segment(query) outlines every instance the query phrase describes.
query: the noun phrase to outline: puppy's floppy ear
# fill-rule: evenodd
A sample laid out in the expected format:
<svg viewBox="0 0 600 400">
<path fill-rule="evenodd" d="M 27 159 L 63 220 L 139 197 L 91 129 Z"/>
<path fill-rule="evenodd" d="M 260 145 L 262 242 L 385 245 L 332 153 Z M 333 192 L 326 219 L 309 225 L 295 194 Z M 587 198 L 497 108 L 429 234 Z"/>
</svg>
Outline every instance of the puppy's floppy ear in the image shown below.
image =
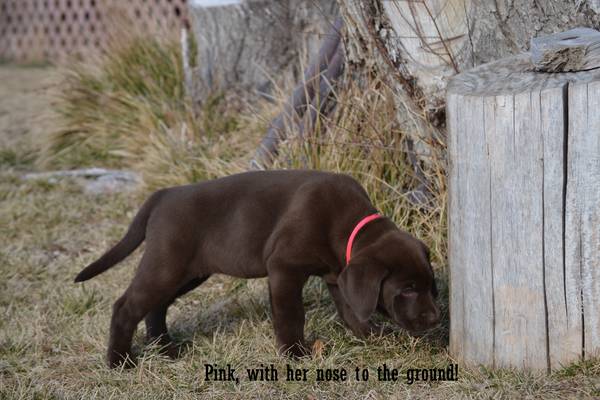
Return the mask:
<svg viewBox="0 0 600 400">
<path fill-rule="evenodd" d="M 419 240 L 420 245 L 428 263 L 430 264 L 430 250 L 429 248 L 424 242 L 420 241 Z"/>
<path fill-rule="evenodd" d="M 436 283 L 435 278 L 434 276 L 432 287 L 432 295 L 434 299 L 437 299 L 439 295 L 438 289 Z"/>
<path fill-rule="evenodd" d="M 375 263 L 361 263 L 359 259 L 351 261 L 349 265 L 345 266 L 343 271 L 338 277 L 337 282 L 342 294 L 344 298 L 361 322 L 367 321 L 376 309 L 383 279 L 388 275 L 389 271 L 385 266 Z"/>
<path fill-rule="evenodd" d="M 431 264 L 430 257 L 430 249 L 422 242 L 421 241 L 421 245 L 425 254 L 427 262 L 427 264 L 432 274 L 433 278 L 432 289 L 431 291 L 434 298 L 438 298 L 438 291 L 435 279 L 435 275 Z"/>
</svg>

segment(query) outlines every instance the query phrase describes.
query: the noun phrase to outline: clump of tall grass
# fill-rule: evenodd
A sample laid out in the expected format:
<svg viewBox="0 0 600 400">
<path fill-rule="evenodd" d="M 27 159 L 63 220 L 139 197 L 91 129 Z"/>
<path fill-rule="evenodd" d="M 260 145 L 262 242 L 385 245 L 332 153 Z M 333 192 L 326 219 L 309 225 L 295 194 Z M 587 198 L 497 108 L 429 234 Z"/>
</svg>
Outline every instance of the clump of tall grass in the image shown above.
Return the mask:
<svg viewBox="0 0 600 400">
<path fill-rule="evenodd" d="M 41 163 L 65 168 L 92 165 L 132 168 L 142 173 L 146 184 L 150 187 L 187 183 L 216 176 L 220 172 L 211 170 L 216 165 L 204 162 L 212 157 L 228 160 L 239 157 L 239 151 L 247 152 L 240 141 L 230 136 L 238 126 L 236 113 L 226 106 L 224 96 L 216 94 L 205 101 L 201 107 L 193 107 L 190 99 L 186 97 L 180 47 L 176 40 L 132 34 L 110 42 L 105 52 L 92 56 L 84 61 L 63 67 L 63 79 L 55 104 L 61 127 L 49 134 L 43 147 Z"/>
<path fill-rule="evenodd" d="M 101 162 L 111 165 L 123 163 L 125 158 L 130 155 L 128 145 L 135 136 L 139 136 L 144 129 L 149 117 L 157 124 L 161 122 L 172 126 L 174 122 L 174 110 L 178 113 L 185 107 L 178 52 L 173 43 L 160 43 L 154 39 L 144 39 L 140 38 L 131 38 L 126 44 L 116 45 L 104 54 L 92 56 L 85 61 L 65 66 L 55 108 L 61 119 L 63 127 L 50 134 L 46 156 L 53 162 L 68 165 L 78 165 Z"/>
</svg>

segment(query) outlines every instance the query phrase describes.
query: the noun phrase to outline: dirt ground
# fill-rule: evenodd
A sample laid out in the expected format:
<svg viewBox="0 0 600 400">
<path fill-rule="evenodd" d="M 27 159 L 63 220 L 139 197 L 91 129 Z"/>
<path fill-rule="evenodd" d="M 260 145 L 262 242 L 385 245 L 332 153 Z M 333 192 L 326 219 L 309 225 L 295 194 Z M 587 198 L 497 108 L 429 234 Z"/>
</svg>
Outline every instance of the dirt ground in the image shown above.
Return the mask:
<svg viewBox="0 0 600 400">
<path fill-rule="evenodd" d="M 18 66 L 5 64 L 0 66 L 0 148 L 7 148 L 25 144 L 26 141 L 35 140 L 36 136 L 49 128 L 49 108 L 50 100 L 49 91 L 56 83 L 57 72 L 55 68 L 50 66 Z"/>
</svg>

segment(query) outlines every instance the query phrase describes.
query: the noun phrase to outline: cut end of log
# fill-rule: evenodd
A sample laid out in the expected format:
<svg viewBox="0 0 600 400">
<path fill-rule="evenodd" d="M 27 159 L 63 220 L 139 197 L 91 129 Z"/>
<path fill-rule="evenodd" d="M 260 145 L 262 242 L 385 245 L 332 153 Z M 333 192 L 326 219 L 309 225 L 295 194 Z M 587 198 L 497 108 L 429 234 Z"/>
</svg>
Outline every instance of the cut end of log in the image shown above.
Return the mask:
<svg viewBox="0 0 600 400">
<path fill-rule="evenodd" d="M 470 95 L 477 96 L 494 96 L 544 90 L 562 87 L 568 83 L 576 84 L 594 81 L 600 78 L 600 68 L 575 73 L 569 72 L 545 73 L 536 71 L 529 53 L 522 53 L 517 55 L 486 64 L 457 75 L 450 80 L 447 89 L 448 94 Z"/>
<path fill-rule="evenodd" d="M 241 4 L 242 0 L 191 0 L 190 2 L 190 6 L 195 7 L 219 7 L 229 5 L 237 5 Z"/>
<path fill-rule="evenodd" d="M 593 29 L 585 28 L 576 28 L 571 30 L 538 38 L 531 39 L 531 59 L 536 71 L 553 73 L 560 72 L 570 72 L 583 71 L 598 68 L 600 67 L 600 32 Z"/>
</svg>

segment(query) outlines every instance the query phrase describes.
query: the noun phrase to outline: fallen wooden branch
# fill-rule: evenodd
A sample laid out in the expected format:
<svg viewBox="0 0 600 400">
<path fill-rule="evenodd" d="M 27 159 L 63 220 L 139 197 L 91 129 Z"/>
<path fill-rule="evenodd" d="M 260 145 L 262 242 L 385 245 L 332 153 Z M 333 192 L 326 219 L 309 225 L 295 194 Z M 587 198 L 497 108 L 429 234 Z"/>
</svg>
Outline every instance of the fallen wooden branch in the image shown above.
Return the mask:
<svg viewBox="0 0 600 400">
<path fill-rule="evenodd" d="M 343 63 L 343 57 L 334 57 L 342 50 L 339 50 L 341 39 L 340 31 L 343 24 L 342 18 L 338 16 L 330 31 L 324 40 L 318 54 L 305 72 L 303 81 L 297 85 L 281 113 L 272 121 L 266 134 L 256 151 L 254 158 L 250 161 L 250 169 L 263 169 L 272 163 L 276 155 L 279 144 L 286 136 L 286 126 L 291 124 L 300 125 L 301 120 L 315 97 L 315 92 L 320 91 L 321 83 L 331 66 L 328 82 L 334 81 L 341 75 Z"/>
<path fill-rule="evenodd" d="M 344 57 L 343 48 L 340 42 L 332 59 L 327 69 L 321 77 L 317 94 L 313 97 L 307 113 L 299 129 L 299 135 L 301 138 L 313 131 L 317 117 L 326 114 L 326 107 L 331 104 L 330 112 L 335 108 L 335 104 L 326 101 L 334 90 L 337 80 L 341 75 L 343 71 L 345 58 Z"/>
</svg>

